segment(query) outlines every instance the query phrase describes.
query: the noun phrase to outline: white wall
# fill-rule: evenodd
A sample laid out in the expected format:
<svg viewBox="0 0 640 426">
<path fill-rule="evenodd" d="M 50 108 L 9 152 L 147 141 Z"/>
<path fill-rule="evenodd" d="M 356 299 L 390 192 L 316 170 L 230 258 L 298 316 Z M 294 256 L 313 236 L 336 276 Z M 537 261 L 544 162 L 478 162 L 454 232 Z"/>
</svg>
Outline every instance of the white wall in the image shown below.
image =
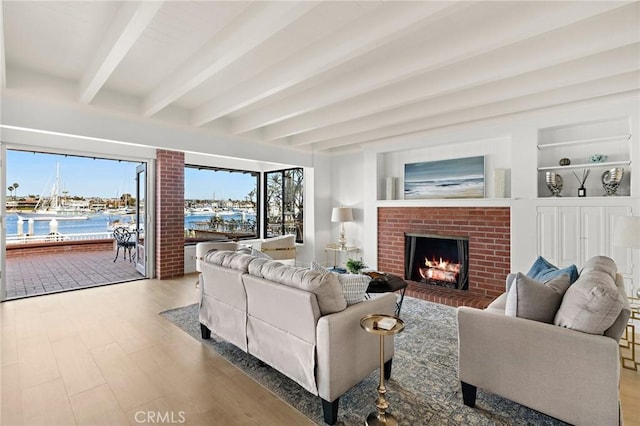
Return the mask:
<svg viewBox="0 0 640 426">
<path fill-rule="evenodd" d="M 195 129 L 179 124 L 169 124 L 149 118 L 125 116 L 106 111 L 94 106 L 82 106 L 61 102 L 50 102 L 14 93 L 8 88 L 2 94 L 0 109 L 0 141 L 10 148 L 39 150 L 73 154 L 94 155 L 108 158 L 143 161 L 155 158 L 157 149 L 167 149 L 185 152 L 185 163 L 260 171 L 266 171 L 292 167 L 305 167 L 307 181 L 305 185 L 305 242 L 297 252 L 305 262 L 318 257 L 323 251 L 317 254 L 315 241 L 318 237 L 322 242 L 320 247 L 324 247 L 329 240 L 328 231 L 328 221 L 316 223 L 314 218 L 323 216 L 323 210 L 330 205 L 330 162 L 328 156 L 316 154 L 304 149 L 296 149 L 267 144 L 258 144 L 241 139 L 218 135 L 206 130 Z M 185 260 L 185 272 L 194 270 L 193 253 L 186 249 Z M 316 214 L 315 209 L 320 209 L 322 214 Z"/>
<path fill-rule="evenodd" d="M 363 258 L 370 266 L 375 267 L 377 259 L 377 206 L 439 206 L 504 205 L 512 207 L 511 270 L 526 270 L 536 255 L 536 206 L 539 200 L 537 196 L 537 146 L 539 129 L 556 126 L 629 116 L 631 127 L 631 161 L 631 196 L 624 199 L 633 205 L 634 215 L 640 214 L 640 146 L 638 135 L 640 128 L 640 105 L 638 91 L 617 96 L 532 111 L 432 130 L 381 141 L 366 147 L 366 152 L 362 154 L 363 164 L 355 168 L 354 154 L 347 154 L 334 158 L 332 167 L 337 179 L 332 185 L 332 197 L 336 200 L 351 200 L 354 188 L 362 190 L 364 198 L 356 204 L 363 207 L 363 215 L 358 235 L 362 235 Z M 408 200 L 384 201 L 384 181 L 387 176 L 402 178 L 404 163 L 449 158 L 466 157 L 475 155 L 487 155 L 487 200 Z M 511 198 L 501 200 L 493 198 L 493 170 L 497 167 L 510 169 L 511 179 Z M 353 173 L 348 185 L 343 184 L 344 174 L 337 172 L 338 168 L 361 171 L 362 180 L 359 185 L 353 178 L 358 173 Z M 636 282 L 640 282 L 640 263 L 635 269 Z M 402 180 L 398 179 L 398 194 L 402 194 Z M 579 203 L 581 199 L 575 198 L 572 202 Z"/>
</svg>

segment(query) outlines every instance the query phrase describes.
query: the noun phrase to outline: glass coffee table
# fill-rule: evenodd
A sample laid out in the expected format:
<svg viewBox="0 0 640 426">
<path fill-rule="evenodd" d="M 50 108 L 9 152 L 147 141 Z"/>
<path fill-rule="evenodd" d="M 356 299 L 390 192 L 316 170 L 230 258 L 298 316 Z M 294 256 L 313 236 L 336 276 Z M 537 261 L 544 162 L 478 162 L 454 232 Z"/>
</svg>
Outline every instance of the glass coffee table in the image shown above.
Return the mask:
<svg viewBox="0 0 640 426">
<path fill-rule="evenodd" d="M 385 314 L 373 314 L 363 317 L 360 321 L 361 327 L 367 332 L 378 335 L 380 339 L 380 379 L 378 389 L 378 396 L 375 403 L 377 410 L 369 414 L 364 425 L 371 426 L 397 426 L 399 421 L 391 414 L 387 412 L 389 405 L 386 399 L 386 389 L 384 379 L 384 337 L 390 335 L 394 335 L 403 331 L 405 327 L 403 322 L 400 318 Z"/>
</svg>

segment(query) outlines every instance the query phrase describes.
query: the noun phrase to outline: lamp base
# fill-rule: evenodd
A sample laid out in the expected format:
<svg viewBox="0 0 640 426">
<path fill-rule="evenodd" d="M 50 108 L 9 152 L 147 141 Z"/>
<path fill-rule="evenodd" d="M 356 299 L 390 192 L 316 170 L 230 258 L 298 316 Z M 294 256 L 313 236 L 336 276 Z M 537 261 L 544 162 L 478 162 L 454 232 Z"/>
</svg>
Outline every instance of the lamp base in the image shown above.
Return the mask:
<svg viewBox="0 0 640 426">
<path fill-rule="evenodd" d="M 344 232 L 340 233 L 340 236 L 338 240 L 339 245 L 341 250 L 346 250 L 346 242 L 347 242 Z"/>
</svg>

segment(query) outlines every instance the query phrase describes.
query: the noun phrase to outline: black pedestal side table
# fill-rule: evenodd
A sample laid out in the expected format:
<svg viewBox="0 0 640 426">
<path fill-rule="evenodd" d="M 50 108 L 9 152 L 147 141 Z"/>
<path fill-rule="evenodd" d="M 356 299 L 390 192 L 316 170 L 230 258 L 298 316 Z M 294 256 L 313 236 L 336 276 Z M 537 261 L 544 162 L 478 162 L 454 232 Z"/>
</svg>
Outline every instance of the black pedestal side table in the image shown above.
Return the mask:
<svg viewBox="0 0 640 426">
<path fill-rule="evenodd" d="M 387 412 L 389 405 L 386 399 L 386 389 L 384 381 L 384 337 L 390 335 L 394 335 L 403 331 L 405 327 L 403 321 L 399 318 L 385 314 L 372 314 L 361 318 L 360 323 L 361 327 L 368 332 L 374 334 L 379 335 L 380 343 L 380 379 L 378 389 L 378 396 L 376 399 L 376 404 L 377 410 L 368 415 L 365 424 L 367 426 L 397 426 L 399 421 L 391 414 Z M 390 319 L 395 320 L 395 324 L 389 329 L 385 329 L 378 326 L 383 319 Z"/>
<path fill-rule="evenodd" d="M 396 305 L 395 315 L 399 318 L 406 289 L 408 285 L 406 281 L 398 276 L 384 273 L 386 274 L 379 274 L 379 277 L 371 280 L 366 291 L 367 294 L 374 293 L 383 293 L 400 291 L 400 298 Z"/>
</svg>

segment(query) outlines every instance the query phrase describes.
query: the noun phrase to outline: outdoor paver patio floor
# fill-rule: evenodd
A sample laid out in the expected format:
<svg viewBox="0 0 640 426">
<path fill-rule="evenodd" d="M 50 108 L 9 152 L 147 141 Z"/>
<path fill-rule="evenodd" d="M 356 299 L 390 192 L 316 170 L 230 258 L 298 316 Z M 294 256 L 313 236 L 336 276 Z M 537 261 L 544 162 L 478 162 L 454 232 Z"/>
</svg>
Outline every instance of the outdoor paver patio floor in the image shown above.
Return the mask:
<svg viewBox="0 0 640 426">
<path fill-rule="evenodd" d="M 134 280 L 144 278 L 135 268 L 135 262 L 130 262 L 128 258 L 124 260 L 121 252 L 117 261 L 113 263 L 115 252 L 109 251 L 46 254 L 6 259 L 6 273 L 7 299 L 11 299 L 90 287 Z"/>
</svg>

